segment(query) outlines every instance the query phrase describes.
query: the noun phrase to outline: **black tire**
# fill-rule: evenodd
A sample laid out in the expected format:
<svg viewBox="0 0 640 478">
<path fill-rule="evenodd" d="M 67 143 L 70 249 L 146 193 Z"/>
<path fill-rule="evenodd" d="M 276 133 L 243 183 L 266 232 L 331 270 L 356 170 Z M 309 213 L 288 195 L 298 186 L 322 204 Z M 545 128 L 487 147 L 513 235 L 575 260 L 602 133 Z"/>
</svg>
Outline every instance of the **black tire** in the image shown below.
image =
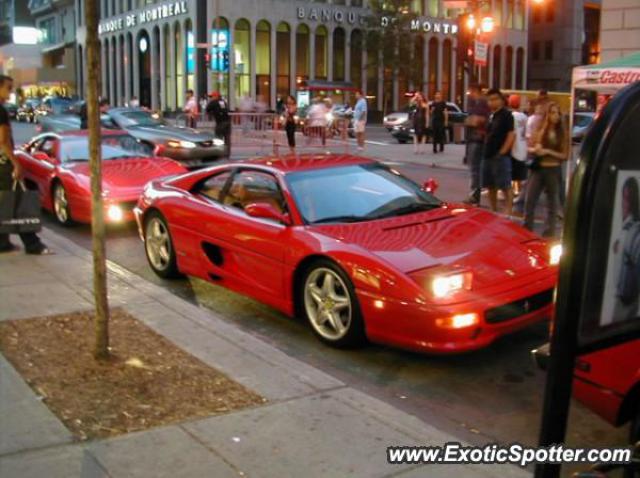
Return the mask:
<svg viewBox="0 0 640 478">
<path fill-rule="evenodd" d="M 177 266 L 177 262 L 175 250 L 167 222 L 160 212 L 156 211 L 151 211 L 145 216 L 143 233 L 144 235 L 145 253 L 149 265 L 156 275 L 165 279 L 172 279 L 182 277 Z M 166 234 L 166 257 L 163 261 L 161 257 L 155 257 L 151 248 L 154 247 L 153 240 L 150 241 L 149 235 L 154 227 L 160 227 Z M 161 247 L 159 243 L 155 243 L 155 247 Z M 160 254 L 158 250 L 155 254 Z M 154 239 L 158 241 L 159 237 Z"/>
<path fill-rule="evenodd" d="M 53 214 L 57 222 L 63 226 L 68 227 L 72 226 L 74 223 L 68 202 L 68 196 L 64 187 L 61 182 L 57 181 L 53 183 L 53 186 L 51 191 L 52 197 L 52 208 Z M 64 197 L 64 204 L 61 202 Z"/>
<path fill-rule="evenodd" d="M 363 345 L 366 341 L 364 322 L 353 284 L 347 274 L 335 263 L 328 259 L 318 259 L 309 265 L 302 276 L 302 280 L 297 290 L 297 301 L 301 315 L 306 318 L 314 334 L 321 341 L 333 347 L 340 348 L 351 348 Z M 330 270 L 339 280 L 336 289 L 349 298 L 349 320 L 342 334 L 334 338 L 320 332 L 321 326 L 316 326 L 307 306 L 307 292 L 307 283 L 319 273 Z M 320 308 L 317 304 L 310 306 Z"/>
</svg>

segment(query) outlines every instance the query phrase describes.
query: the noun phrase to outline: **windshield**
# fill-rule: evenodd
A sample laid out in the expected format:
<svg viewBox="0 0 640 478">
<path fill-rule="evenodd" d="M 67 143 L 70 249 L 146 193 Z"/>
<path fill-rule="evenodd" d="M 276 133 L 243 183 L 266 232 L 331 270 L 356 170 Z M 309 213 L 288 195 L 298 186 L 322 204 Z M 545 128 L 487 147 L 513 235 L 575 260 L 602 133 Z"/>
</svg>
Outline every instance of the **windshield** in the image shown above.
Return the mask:
<svg viewBox="0 0 640 478">
<path fill-rule="evenodd" d="M 307 223 L 354 222 L 377 219 L 427 210 L 440 207 L 441 201 L 424 191 L 415 183 L 393 170 L 378 164 L 367 164 L 336 167 L 288 174 L 286 179 L 300 212 Z"/>
<path fill-rule="evenodd" d="M 122 127 L 135 126 L 158 126 L 163 124 L 159 119 L 154 118 L 151 114 L 145 111 L 129 111 L 127 112 L 122 112 L 118 114 L 120 121 Z"/>
<path fill-rule="evenodd" d="M 151 146 L 140 142 L 132 136 L 126 135 L 108 135 L 102 137 L 101 146 L 102 160 L 124 159 L 135 157 L 149 157 L 153 154 Z M 77 161 L 88 161 L 89 157 L 88 137 L 73 137 L 71 138 L 64 138 L 61 142 L 60 158 L 62 162 Z"/>
<path fill-rule="evenodd" d="M 589 125 L 593 120 L 593 117 L 589 115 L 574 115 L 574 125 L 578 127 L 585 127 Z"/>
</svg>

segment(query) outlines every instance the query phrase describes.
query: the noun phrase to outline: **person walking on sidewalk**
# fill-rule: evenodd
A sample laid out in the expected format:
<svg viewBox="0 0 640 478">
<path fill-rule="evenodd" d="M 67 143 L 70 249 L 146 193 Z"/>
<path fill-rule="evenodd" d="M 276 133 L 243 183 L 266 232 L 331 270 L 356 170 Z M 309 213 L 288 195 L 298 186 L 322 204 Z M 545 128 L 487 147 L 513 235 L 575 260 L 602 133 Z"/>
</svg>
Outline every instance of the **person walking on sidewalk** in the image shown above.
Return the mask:
<svg viewBox="0 0 640 478">
<path fill-rule="evenodd" d="M 285 120 L 285 129 L 288 143 L 291 153 L 294 153 L 296 145 L 295 139 L 295 135 L 297 127 L 296 122 L 296 117 L 298 109 L 296 100 L 293 96 L 289 95 L 286 100 L 284 108 Z"/>
<path fill-rule="evenodd" d="M 14 155 L 14 143 L 9 115 L 4 106 L 5 102 L 9 100 L 13 87 L 13 78 L 4 75 L 0 75 L 0 191 L 9 191 L 13 189 L 14 181 L 22 181 L 22 171 L 19 163 L 17 159 Z M 20 237 L 24 245 L 26 253 L 39 255 L 49 253 L 48 249 L 41 241 L 36 233 L 22 233 Z M 5 234 L 0 234 L 0 253 L 14 250 L 15 246 L 10 242 L 9 235 Z"/>
<path fill-rule="evenodd" d="M 413 116 L 414 138 L 414 154 L 418 154 L 421 153 L 421 145 L 425 143 L 427 138 L 428 110 L 428 103 L 421 92 L 417 92 L 412 100 L 415 105 L 415 110 Z"/>
<path fill-rule="evenodd" d="M 470 171 L 470 193 L 464 203 L 475 205 L 479 205 L 481 196 L 481 164 L 483 157 L 486 129 L 490 112 L 486 99 L 483 95 L 481 86 L 478 84 L 473 84 L 469 86 L 468 116 L 465 121 L 466 129 L 466 158 Z"/>
<path fill-rule="evenodd" d="M 514 120 L 514 140 L 511 152 L 512 176 L 512 184 L 514 192 L 514 207 L 519 206 L 524 206 L 525 197 L 523 184 L 527 179 L 528 168 L 526 162 L 528 151 L 526 132 L 528 118 L 524 113 L 520 111 L 521 100 L 519 95 L 509 95 L 508 105 L 511 109 Z"/>
<path fill-rule="evenodd" d="M 527 187 L 524 226 L 533 231 L 535 210 L 541 193 L 545 190 L 547 199 L 547 217 L 543 237 L 553 237 L 555 234 L 557 213 L 559 178 L 561 164 L 568 159 L 569 141 L 568 135 L 563 123 L 559 105 L 550 101 L 543 125 L 537 135 L 534 146 L 531 151 L 536 156 L 531 167 L 531 172 Z"/>
<path fill-rule="evenodd" d="M 488 93 L 488 103 L 492 112 L 485 141 L 485 148 L 482 166 L 482 185 L 488 189 L 491 211 L 498 212 L 498 189 L 503 192 L 505 199 L 505 214 L 510 217 L 512 210 L 512 190 L 511 185 L 512 177 L 510 152 L 515 138 L 514 129 L 514 119 L 512 113 L 506 108 L 504 96 L 499 89 L 491 89 Z"/>
<path fill-rule="evenodd" d="M 189 89 L 186 93 L 186 102 L 183 111 L 186 115 L 186 123 L 187 127 L 193 128 L 197 128 L 197 117 L 199 112 L 198 107 L 198 103 L 195 97 L 193 90 Z"/>
<path fill-rule="evenodd" d="M 440 90 L 435 93 L 434 101 L 431 107 L 430 113 L 433 136 L 433 153 L 444 152 L 444 147 L 446 140 L 446 131 L 448 127 L 448 112 L 446 103 L 443 99 Z"/>
<path fill-rule="evenodd" d="M 365 148 L 365 132 L 367 120 L 368 108 L 366 99 L 361 91 L 357 91 L 355 95 L 357 99 L 353 114 L 355 135 L 356 133 L 357 147 L 358 151 L 363 152 Z"/>
<path fill-rule="evenodd" d="M 215 122 L 215 135 L 223 139 L 225 143 L 225 155 L 229 157 L 231 148 L 231 121 L 227 102 L 221 97 L 220 93 L 216 91 L 210 94 L 211 99 L 206 106 L 206 112 L 209 119 L 213 119 Z"/>
</svg>

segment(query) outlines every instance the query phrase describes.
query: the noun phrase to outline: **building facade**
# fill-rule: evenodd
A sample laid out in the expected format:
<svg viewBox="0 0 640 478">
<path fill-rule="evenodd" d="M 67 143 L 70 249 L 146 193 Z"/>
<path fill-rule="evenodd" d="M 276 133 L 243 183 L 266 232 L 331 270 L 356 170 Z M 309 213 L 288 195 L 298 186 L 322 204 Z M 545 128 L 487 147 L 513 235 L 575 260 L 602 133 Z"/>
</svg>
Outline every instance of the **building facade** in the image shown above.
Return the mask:
<svg viewBox="0 0 640 478">
<path fill-rule="evenodd" d="M 544 88 L 551 91 L 570 91 L 571 73 L 573 67 L 580 65 L 598 63 L 600 54 L 600 40 L 599 36 L 601 7 L 600 0 L 547 0 L 532 5 L 529 20 L 529 86 L 533 89 Z"/>
<path fill-rule="evenodd" d="M 636 0 L 602 0 L 602 16 L 600 36 L 601 36 L 601 57 L 602 61 L 606 61 L 632 53 L 640 51 L 640 1 Z"/>
<path fill-rule="evenodd" d="M 447 99 L 462 101 L 465 89 L 463 72 L 456 60 L 458 10 L 445 9 L 442 0 L 415 0 L 412 7 L 415 18 L 411 23 L 406 40 L 398 45 L 416 65 L 421 74 L 417 81 L 397 74 L 386 64 L 381 52 L 369 41 L 371 12 L 366 0 L 301 1 L 287 0 L 102 0 L 100 29 L 102 72 L 102 94 L 117 105 L 124 105 L 135 95 L 143 104 L 157 110 L 174 111 L 182 108 L 186 89 L 193 89 L 199 97 L 213 90 L 220 90 L 235 108 L 242 97 L 261 98 L 273 109 L 278 96 L 293 94 L 310 80 L 351 83 L 366 92 L 372 109 L 380 111 L 398 108 L 405 104 L 407 91 L 422 89 L 431 96 L 440 89 Z M 486 85 L 521 89 L 526 85 L 527 13 L 525 0 L 493 0 L 493 10 L 497 27 L 491 36 L 487 67 L 481 70 Z M 77 83 L 84 85 L 85 33 L 82 15 L 78 15 Z M 76 0 L 76 10 L 82 12 L 83 0 Z M 383 17 L 380 28 L 395 19 Z"/>
</svg>

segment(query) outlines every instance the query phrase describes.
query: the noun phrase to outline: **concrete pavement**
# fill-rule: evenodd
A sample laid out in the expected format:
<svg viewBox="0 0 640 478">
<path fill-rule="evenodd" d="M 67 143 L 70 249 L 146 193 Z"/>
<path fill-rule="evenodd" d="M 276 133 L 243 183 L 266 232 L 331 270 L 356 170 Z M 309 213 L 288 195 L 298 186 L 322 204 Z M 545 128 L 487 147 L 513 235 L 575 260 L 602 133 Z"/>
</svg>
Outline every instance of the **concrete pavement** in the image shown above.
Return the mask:
<svg viewBox="0 0 640 478">
<path fill-rule="evenodd" d="M 0 477 L 158 477 L 247 476 L 270 477 L 296 476 L 317 477 L 359 476 L 365 477 L 418 476 L 519 477 L 530 476 L 527 471 L 511 466 L 391 465 L 386 462 L 386 447 L 392 445 L 438 445 L 459 440 L 400 410 L 352 388 L 332 376 L 293 358 L 209 311 L 185 301 L 112 263 L 109 267 L 110 297 L 113 304 L 121 306 L 144 323 L 193 355 L 268 399 L 265 405 L 232 413 L 149 430 L 110 439 L 78 443 L 7 362 L 0 355 Z M 19 252 L 0 256 L 0 321 L 91 309 L 91 258 L 87 250 L 46 229 L 42 237 L 56 254 L 42 257 L 26 256 Z"/>
</svg>

